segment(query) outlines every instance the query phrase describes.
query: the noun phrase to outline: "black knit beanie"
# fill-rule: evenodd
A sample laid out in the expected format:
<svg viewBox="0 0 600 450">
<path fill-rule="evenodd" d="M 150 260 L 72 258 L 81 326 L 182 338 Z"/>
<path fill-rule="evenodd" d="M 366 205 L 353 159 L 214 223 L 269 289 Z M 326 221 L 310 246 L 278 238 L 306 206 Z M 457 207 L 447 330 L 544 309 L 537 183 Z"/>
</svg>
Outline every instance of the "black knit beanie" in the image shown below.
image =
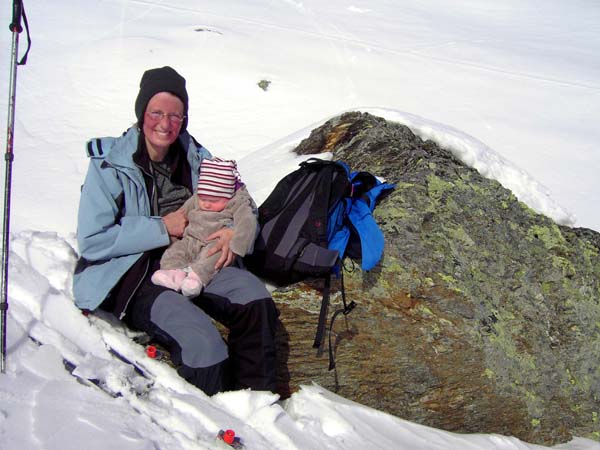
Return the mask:
<svg viewBox="0 0 600 450">
<path fill-rule="evenodd" d="M 182 123 L 180 134 L 187 128 L 188 96 L 186 89 L 186 80 L 171 67 L 167 66 L 164 67 L 147 70 L 143 75 L 140 82 L 140 90 L 135 102 L 135 112 L 139 126 L 142 127 L 145 111 L 148 103 L 153 96 L 160 92 L 169 92 L 181 99 L 184 107 L 183 113 L 186 117 Z"/>
</svg>

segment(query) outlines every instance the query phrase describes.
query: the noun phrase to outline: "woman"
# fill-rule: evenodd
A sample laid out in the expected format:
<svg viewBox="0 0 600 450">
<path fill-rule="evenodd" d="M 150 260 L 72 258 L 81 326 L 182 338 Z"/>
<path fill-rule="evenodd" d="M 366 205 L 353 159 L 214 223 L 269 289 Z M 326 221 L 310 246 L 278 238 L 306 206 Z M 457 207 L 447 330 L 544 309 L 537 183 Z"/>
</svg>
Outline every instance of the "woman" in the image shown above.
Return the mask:
<svg viewBox="0 0 600 450">
<path fill-rule="evenodd" d="M 186 132 L 188 103 L 185 79 L 169 66 L 145 71 L 135 105 L 137 124 L 119 138 L 94 139 L 88 143 L 89 166 L 80 199 L 77 236 L 80 256 L 74 275 L 75 302 L 80 308 L 92 311 L 98 308 L 110 311 L 134 329 L 143 330 L 168 348 L 180 375 L 210 395 L 228 389 L 275 390 L 275 356 L 274 333 L 277 311 L 269 293 L 258 279 L 248 272 L 233 266 L 236 256 L 228 247 L 236 228 L 221 229 L 209 237 L 217 240 L 213 253 L 222 252 L 215 268 L 221 269 L 199 297 L 189 299 L 174 291 L 152 283 L 150 277 L 158 267 L 161 255 L 172 239 L 181 238 L 188 220 L 180 207 L 192 194 L 197 183 L 201 160 L 213 157 Z M 211 320 L 211 316 L 230 329 L 226 345 Z"/>
</svg>

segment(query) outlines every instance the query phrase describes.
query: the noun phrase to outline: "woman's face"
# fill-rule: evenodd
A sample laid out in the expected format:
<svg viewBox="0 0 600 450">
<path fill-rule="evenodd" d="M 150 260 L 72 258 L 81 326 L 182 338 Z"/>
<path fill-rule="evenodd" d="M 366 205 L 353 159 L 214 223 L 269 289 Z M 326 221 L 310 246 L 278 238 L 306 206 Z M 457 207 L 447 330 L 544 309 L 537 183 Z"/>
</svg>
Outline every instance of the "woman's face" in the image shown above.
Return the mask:
<svg viewBox="0 0 600 450">
<path fill-rule="evenodd" d="M 169 147 L 177 138 L 182 125 L 184 105 L 182 101 L 176 96 L 167 92 L 160 92 L 152 97 L 147 105 L 143 122 L 143 130 L 149 154 L 151 159 L 161 161 L 166 155 Z"/>
</svg>

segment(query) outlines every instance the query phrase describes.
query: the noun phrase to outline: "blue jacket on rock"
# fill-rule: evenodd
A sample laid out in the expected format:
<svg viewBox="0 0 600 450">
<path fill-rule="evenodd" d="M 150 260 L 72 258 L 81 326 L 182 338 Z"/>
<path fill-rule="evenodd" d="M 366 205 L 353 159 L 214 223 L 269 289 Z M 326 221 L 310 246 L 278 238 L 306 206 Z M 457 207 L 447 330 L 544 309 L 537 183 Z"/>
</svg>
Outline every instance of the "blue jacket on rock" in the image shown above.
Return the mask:
<svg viewBox="0 0 600 450">
<path fill-rule="evenodd" d="M 160 216 L 151 216 L 150 196 L 147 190 L 142 171 L 133 161 L 133 154 L 137 151 L 140 132 L 136 127 L 131 127 L 122 137 L 94 139 L 88 142 L 87 148 L 90 161 L 87 174 L 82 188 L 78 214 L 77 238 L 80 258 L 73 280 L 73 288 L 76 305 L 82 309 L 94 310 L 100 305 L 123 276 L 146 251 L 169 245 L 169 236 Z M 196 186 L 201 160 L 213 157 L 185 131 L 178 138 L 185 151 L 191 168 L 192 185 Z"/>
</svg>

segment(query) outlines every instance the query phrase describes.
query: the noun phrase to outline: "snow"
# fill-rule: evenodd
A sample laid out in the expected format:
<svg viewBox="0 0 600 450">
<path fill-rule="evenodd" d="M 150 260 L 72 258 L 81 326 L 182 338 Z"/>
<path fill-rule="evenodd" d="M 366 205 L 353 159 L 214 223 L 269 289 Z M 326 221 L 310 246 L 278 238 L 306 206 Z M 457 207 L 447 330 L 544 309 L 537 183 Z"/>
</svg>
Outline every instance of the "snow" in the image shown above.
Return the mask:
<svg viewBox="0 0 600 450">
<path fill-rule="evenodd" d="M 18 68 L 11 218 L 6 374 L 0 374 L 0 449 L 215 449 L 214 437 L 220 428 L 233 428 L 249 448 L 298 449 L 533 449 L 546 448 L 495 434 L 457 434 L 421 426 L 345 400 L 315 385 L 305 386 L 285 402 L 270 393 L 244 391 L 223 393 L 209 398 L 183 381 L 167 365 L 145 358 L 142 347 L 132 343 L 133 333 L 116 324 L 84 317 L 72 304 L 71 282 L 76 253 L 74 238 L 79 190 L 87 167 L 84 145 L 89 138 L 120 135 L 134 120 L 133 104 L 142 72 L 148 68 L 171 65 L 186 77 L 191 100 L 189 131 L 217 156 L 237 159 L 241 173 L 258 203 L 265 199 L 276 182 L 302 160 L 288 152 L 315 127 L 341 112 L 360 109 L 407 125 L 420 137 L 437 141 L 486 176 L 498 180 L 526 204 L 562 224 L 600 230 L 599 187 L 600 152 L 594 151 L 600 138 L 600 58 L 600 4 L 587 0 L 461 0 L 450 3 L 440 0 L 301 1 L 107 0 L 94 2 L 26 0 L 25 7 L 34 41 L 27 65 Z M 12 35 L 7 29 L 0 37 L 3 54 L 0 70 L 1 120 L 6 120 Z M 129 365 L 110 356 L 106 344 L 121 346 L 131 360 L 143 361 L 156 380 L 153 388 Z M 121 397 L 113 398 L 95 387 L 79 383 L 62 367 L 65 358 L 77 365 L 76 374 L 99 378 Z M 600 449 L 600 443 L 578 438 L 554 448 L 573 450 Z M 2 3 L 0 23 L 10 24 L 12 2 Z M 26 36 L 20 34 L 20 55 L 26 48 Z M 256 85 L 263 79 L 271 82 L 266 91 Z"/>
</svg>

